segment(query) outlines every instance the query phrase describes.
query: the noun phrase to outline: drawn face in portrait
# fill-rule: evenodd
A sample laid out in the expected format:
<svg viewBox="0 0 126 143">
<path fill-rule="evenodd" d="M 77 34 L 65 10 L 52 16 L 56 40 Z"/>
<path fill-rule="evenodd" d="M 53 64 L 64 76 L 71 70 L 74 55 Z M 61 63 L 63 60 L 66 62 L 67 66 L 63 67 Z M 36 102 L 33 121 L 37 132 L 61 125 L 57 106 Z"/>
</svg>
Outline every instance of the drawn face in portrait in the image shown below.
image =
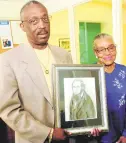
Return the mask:
<svg viewBox="0 0 126 143">
<path fill-rule="evenodd" d="M 83 89 L 81 81 L 77 80 L 75 80 L 72 85 L 73 93 L 75 95 L 80 95 L 82 93 Z"/>
</svg>

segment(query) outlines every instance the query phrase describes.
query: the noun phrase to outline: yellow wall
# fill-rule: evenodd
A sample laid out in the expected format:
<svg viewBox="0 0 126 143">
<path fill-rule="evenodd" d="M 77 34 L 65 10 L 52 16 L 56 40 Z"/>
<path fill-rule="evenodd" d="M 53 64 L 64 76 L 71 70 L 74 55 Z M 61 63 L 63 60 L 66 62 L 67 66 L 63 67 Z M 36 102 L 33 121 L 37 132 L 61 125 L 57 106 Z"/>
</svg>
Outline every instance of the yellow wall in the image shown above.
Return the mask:
<svg viewBox="0 0 126 143">
<path fill-rule="evenodd" d="M 50 27 L 51 25 L 51 33 L 49 43 L 53 45 L 57 45 L 58 47 L 59 43 L 59 39 L 62 38 L 69 38 L 69 31 L 68 16 L 68 11 L 66 10 L 64 10 L 53 14 L 51 20 Z"/>
<path fill-rule="evenodd" d="M 111 34 L 112 34 L 112 14 L 111 5 L 99 3 L 89 2 L 88 3 L 82 4 L 74 8 L 75 22 L 75 27 L 76 39 L 76 43 L 77 59 L 78 63 L 80 62 L 79 43 L 79 22 L 97 22 L 101 23 L 101 32 L 105 32 Z M 58 45 L 58 39 L 61 38 L 69 38 L 69 32 L 68 15 L 68 11 L 66 10 L 62 11 L 61 11 L 52 15 L 51 28 L 51 32 L 50 43 L 56 45 Z"/>
<path fill-rule="evenodd" d="M 79 44 L 79 21 L 88 22 L 101 23 L 101 32 L 105 32 L 111 34 L 112 34 L 112 14 L 111 5 L 94 2 L 90 2 L 88 3 L 82 4 L 78 6 L 76 6 L 74 10 L 75 12 L 75 23 L 76 35 L 76 39 L 77 55 L 77 61 L 80 62 L 80 58 L 78 57 L 80 57 Z"/>
<path fill-rule="evenodd" d="M 122 38 L 123 42 L 123 47 L 121 55 L 122 55 L 122 64 L 126 65 L 126 24 L 123 24 L 123 40 Z"/>
<path fill-rule="evenodd" d="M 122 39 L 123 45 L 122 54 L 121 52 L 122 58 L 122 62 L 125 66 L 126 64 L 126 4 L 124 5 L 123 6 L 122 12 L 123 20 L 123 25 L 122 29 L 123 35 L 122 34 L 123 38 Z"/>
</svg>

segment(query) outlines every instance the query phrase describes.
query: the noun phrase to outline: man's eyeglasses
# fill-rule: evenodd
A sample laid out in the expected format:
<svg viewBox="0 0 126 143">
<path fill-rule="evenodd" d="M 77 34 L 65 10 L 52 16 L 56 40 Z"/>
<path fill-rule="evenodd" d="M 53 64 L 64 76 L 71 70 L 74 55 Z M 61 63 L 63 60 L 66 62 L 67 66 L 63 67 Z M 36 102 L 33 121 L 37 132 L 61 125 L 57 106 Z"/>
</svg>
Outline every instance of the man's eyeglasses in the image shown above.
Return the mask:
<svg viewBox="0 0 126 143">
<path fill-rule="evenodd" d="M 116 47 L 116 45 L 112 44 L 108 47 L 106 48 L 101 48 L 99 49 L 95 48 L 95 51 L 100 54 L 104 54 L 106 51 L 107 49 L 110 53 L 111 52 L 115 51 Z"/>
<path fill-rule="evenodd" d="M 44 16 L 41 18 L 35 17 L 31 19 L 22 21 L 23 22 L 27 22 L 31 25 L 37 25 L 40 21 L 41 20 L 45 23 L 50 23 L 51 17 L 52 16 Z"/>
</svg>

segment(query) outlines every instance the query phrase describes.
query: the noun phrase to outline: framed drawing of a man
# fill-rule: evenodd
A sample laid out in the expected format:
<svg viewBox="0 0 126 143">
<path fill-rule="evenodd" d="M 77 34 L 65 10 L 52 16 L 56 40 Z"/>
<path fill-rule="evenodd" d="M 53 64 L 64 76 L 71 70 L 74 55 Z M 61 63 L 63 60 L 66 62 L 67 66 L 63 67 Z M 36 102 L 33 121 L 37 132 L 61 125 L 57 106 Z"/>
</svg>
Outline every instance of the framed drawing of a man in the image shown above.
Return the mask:
<svg viewBox="0 0 126 143">
<path fill-rule="evenodd" d="M 81 134 L 90 132 L 93 128 L 98 128 L 104 131 L 108 131 L 108 121 L 107 112 L 106 95 L 105 84 L 104 69 L 102 65 L 74 65 L 76 64 L 70 65 L 58 65 L 54 64 L 52 68 L 52 80 L 54 100 L 55 122 L 55 126 L 63 128 L 67 130 L 73 134 Z"/>
<path fill-rule="evenodd" d="M 87 119 L 92 119 L 97 117 L 96 104 L 96 100 L 95 95 L 96 97 L 95 88 L 95 79 L 93 78 L 65 78 L 64 81 L 64 87 L 65 105 L 65 120 L 67 121 L 71 121 Z M 92 90 L 90 90 L 90 87 L 92 87 Z"/>
</svg>

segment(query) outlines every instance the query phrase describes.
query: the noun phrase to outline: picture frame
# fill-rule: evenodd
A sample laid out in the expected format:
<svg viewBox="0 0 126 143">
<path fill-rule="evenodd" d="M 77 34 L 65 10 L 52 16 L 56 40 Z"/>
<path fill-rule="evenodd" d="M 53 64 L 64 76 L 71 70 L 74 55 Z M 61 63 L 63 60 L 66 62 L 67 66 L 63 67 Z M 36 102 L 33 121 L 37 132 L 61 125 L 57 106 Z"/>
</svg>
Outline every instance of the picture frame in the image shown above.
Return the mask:
<svg viewBox="0 0 126 143">
<path fill-rule="evenodd" d="M 70 52 L 70 39 L 68 38 L 60 38 L 59 41 L 59 47 L 63 48 L 68 51 Z"/>
<path fill-rule="evenodd" d="M 7 37 L 2 37 L 0 38 L 1 40 L 2 49 L 6 49 L 13 48 L 13 43 L 11 37 L 9 37 L 5 36 Z"/>
<path fill-rule="evenodd" d="M 101 65 L 93 64 L 93 65 L 71 64 L 53 64 L 52 67 L 52 77 L 53 97 L 55 121 L 55 127 L 64 129 L 71 133 L 72 135 L 87 134 L 94 128 L 97 128 L 105 132 L 109 130 L 108 123 L 107 103 L 106 98 L 106 91 L 105 80 L 104 67 Z"/>
</svg>

